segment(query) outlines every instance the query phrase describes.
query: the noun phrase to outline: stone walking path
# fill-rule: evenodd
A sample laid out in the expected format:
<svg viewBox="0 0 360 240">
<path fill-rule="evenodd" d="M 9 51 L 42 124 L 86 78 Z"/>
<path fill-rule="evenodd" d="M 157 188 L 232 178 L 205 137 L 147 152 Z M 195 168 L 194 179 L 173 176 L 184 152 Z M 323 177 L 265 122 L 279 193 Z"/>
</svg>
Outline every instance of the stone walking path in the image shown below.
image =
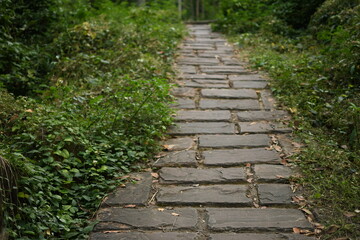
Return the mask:
<svg viewBox="0 0 360 240">
<path fill-rule="evenodd" d="M 131 175 L 136 184 L 130 183 L 114 192 L 104 201 L 97 217 L 100 222 L 96 226 L 91 236 L 92 240 L 146 239 L 157 240 L 179 239 L 184 240 L 196 239 L 229 240 L 274 240 L 278 239 L 309 240 L 313 238 L 298 234 L 293 234 L 293 229 L 313 229 L 304 214 L 293 201 L 299 193 L 290 183 L 291 169 L 281 164 L 284 154 L 291 145 L 285 138 L 292 130 L 282 123 L 288 117 L 286 112 L 277 110 L 265 80 L 260 76 L 245 69 L 235 57 L 233 49 L 220 34 L 212 33 L 208 25 L 189 25 L 191 36 L 184 41 L 177 64 L 180 72 L 179 81 L 180 86 L 172 91 L 178 101 L 174 108 L 178 109 L 176 117 L 177 124 L 169 130 L 171 137 L 164 145 L 165 150 L 154 164 L 155 170 Z"/>
</svg>

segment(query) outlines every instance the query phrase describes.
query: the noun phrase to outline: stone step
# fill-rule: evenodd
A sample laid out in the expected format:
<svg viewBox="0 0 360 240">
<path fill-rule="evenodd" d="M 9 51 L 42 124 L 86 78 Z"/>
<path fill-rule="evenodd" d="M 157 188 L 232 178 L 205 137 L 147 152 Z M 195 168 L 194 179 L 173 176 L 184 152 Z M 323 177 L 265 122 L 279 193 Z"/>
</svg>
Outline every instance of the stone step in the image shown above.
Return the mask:
<svg viewBox="0 0 360 240">
<path fill-rule="evenodd" d="M 313 227 L 311 225 L 306 219 L 304 215 L 300 210 L 294 209 L 284 209 L 268 208 L 264 209 L 254 208 L 207 208 L 208 224 L 209 229 L 213 231 L 234 231 L 273 232 L 292 232 L 293 228 L 310 229 Z"/>
<path fill-rule="evenodd" d="M 192 186 L 160 186 L 159 191 L 156 198 L 158 204 L 163 205 L 174 205 L 189 206 L 193 205 L 210 206 L 252 206 L 252 200 L 245 195 L 247 195 L 248 187 L 247 185 L 218 185 L 202 186 L 194 185 Z"/>
<path fill-rule="evenodd" d="M 239 123 L 240 129 L 240 133 L 289 133 L 293 130 L 286 125 L 281 123 L 264 123 L 254 122 L 250 123 L 246 122 L 247 123 L 241 122 Z"/>
<path fill-rule="evenodd" d="M 238 148 L 253 147 L 251 148 L 260 147 L 264 147 L 269 146 L 270 142 L 270 140 L 268 136 L 263 134 L 257 134 L 253 135 L 208 135 L 200 136 L 199 139 L 199 147 L 202 148 Z"/>
<path fill-rule="evenodd" d="M 211 99 L 201 99 L 200 102 L 200 108 L 203 109 L 224 110 L 260 110 L 260 106 L 259 101 L 255 100 L 231 100 Z"/>
<path fill-rule="evenodd" d="M 178 110 L 176 114 L 175 120 L 178 121 L 201 121 L 206 122 L 204 121 L 211 122 L 226 121 L 230 121 L 231 117 L 231 115 L 230 111 L 222 110 L 212 111 L 192 110 L 187 110 L 189 111 L 182 110 Z"/>
<path fill-rule="evenodd" d="M 269 183 L 270 182 L 288 182 L 289 177 L 292 175 L 292 170 L 288 167 L 281 165 L 260 164 L 256 164 L 254 167 L 255 176 L 257 180 L 257 182 Z"/>
<path fill-rule="evenodd" d="M 265 206 L 272 206 L 289 205 L 293 205 L 292 201 L 292 197 L 295 195 L 288 184 L 259 184 L 258 187 L 258 192 L 260 205 Z"/>
<path fill-rule="evenodd" d="M 263 121 L 272 121 L 282 119 L 286 116 L 287 116 L 287 113 L 285 111 L 281 111 L 278 110 L 274 111 L 246 111 L 238 112 L 237 115 L 239 120 L 244 122 Z"/>
<path fill-rule="evenodd" d="M 258 97 L 255 91 L 254 90 L 246 89 L 238 89 L 240 90 L 232 89 L 202 89 L 201 92 L 201 96 L 208 98 L 220 98 L 239 99 L 258 99 Z"/>
<path fill-rule="evenodd" d="M 309 237 L 304 235 L 287 233 L 217 233 L 213 234 L 210 234 L 209 240 L 314 240 L 317 238 Z"/>
<path fill-rule="evenodd" d="M 173 152 L 169 153 L 163 157 L 159 158 L 153 165 L 155 167 L 182 167 L 180 166 L 187 167 L 197 167 L 196 152 L 191 150 L 188 150 L 186 151 Z"/>
<path fill-rule="evenodd" d="M 157 208 L 125 208 L 113 207 L 111 208 L 101 209 L 98 213 L 97 219 L 100 221 L 95 227 L 95 231 L 106 231 L 138 229 L 151 230 L 191 230 L 195 229 L 198 221 L 198 214 L 196 209 L 190 208 L 161 209 Z"/>
<path fill-rule="evenodd" d="M 176 126 L 170 126 L 168 134 L 173 135 L 187 135 L 208 134 L 234 134 L 236 129 L 235 128 L 235 124 L 226 122 L 190 122 L 184 123 L 180 122 L 175 125 Z"/>
<path fill-rule="evenodd" d="M 167 240 L 171 239 L 180 240 L 192 240 L 197 239 L 199 234 L 195 233 L 187 232 L 138 232 L 134 231 L 130 232 L 113 232 L 109 231 L 111 232 L 102 232 L 94 233 L 90 235 L 90 240 Z"/>
<path fill-rule="evenodd" d="M 163 167 L 159 172 L 161 183 L 166 184 L 208 184 L 231 183 L 246 183 L 246 174 L 244 168 L 213 168 L 209 169 L 189 168 L 175 168 Z"/>
</svg>

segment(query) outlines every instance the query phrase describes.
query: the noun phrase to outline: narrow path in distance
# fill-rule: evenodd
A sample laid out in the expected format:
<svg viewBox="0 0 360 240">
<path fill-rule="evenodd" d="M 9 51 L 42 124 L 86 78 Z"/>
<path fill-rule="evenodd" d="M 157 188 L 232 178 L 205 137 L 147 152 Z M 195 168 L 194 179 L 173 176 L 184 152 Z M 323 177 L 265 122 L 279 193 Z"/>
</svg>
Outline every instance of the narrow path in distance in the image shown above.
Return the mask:
<svg viewBox="0 0 360 240">
<path fill-rule="evenodd" d="M 315 238 L 293 233 L 294 229 L 311 230 L 312 226 L 294 201 L 301 201 L 301 193 L 289 180 L 292 172 L 283 159 L 292 147 L 286 137 L 292 130 L 285 123 L 289 116 L 285 111 L 278 110 L 267 87 L 268 83 L 263 77 L 246 70 L 234 55 L 234 50 L 220 34 L 211 32 L 209 25 L 189 25 L 190 35 L 183 43 L 177 63 L 180 74 L 178 78 L 179 87 L 172 90 L 177 101 L 176 125 L 168 130 L 171 137 L 164 145 L 165 150 L 154 163 L 154 171 L 133 174 L 132 178 L 136 183 L 130 183 L 111 194 L 104 202 L 96 218 L 100 221 L 96 226 L 91 236 L 92 240 L 144 239 L 163 240 L 175 239 L 188 240 L 192 239 L 233 240 L 275 240 L 279 239 L 298 240 L 310 240 Z"/>
</svg>

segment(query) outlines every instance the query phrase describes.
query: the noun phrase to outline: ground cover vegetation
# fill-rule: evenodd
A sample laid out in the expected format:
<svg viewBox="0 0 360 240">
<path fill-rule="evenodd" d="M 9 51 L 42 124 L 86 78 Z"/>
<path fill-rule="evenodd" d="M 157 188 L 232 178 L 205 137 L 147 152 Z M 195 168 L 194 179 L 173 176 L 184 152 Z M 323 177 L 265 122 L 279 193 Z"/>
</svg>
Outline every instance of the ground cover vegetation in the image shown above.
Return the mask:
<svg viewBox="0 0 360 240">
<path fill-rule="evenodd" d="M 221 15 L 214 28 L 228 34 L 254 68 L 267 72 L 272 79 L 271 88 L 281 103 L 292 112 L 294 117 L 292 123 L 297 135 L 305 145 L 302 151 L 292 158 L 301 168 L 304 176 L 299 181 L 308 188 L 308 205 L 312 208 L 313 214 L 325 227 L 319 226 L 318 232 L 322 239 L 358 239 L 360 226 L 359 202 L 360 190 L 360 42 L 360 2 L 356 0 L 343 1 L 339 0 L 300 1 L 296 0 L 222 0 Z"/>
<path fill-rule="evenodd" d="M 167 125 L 171 123 L 169 104 L 172 100 L 169 96 L 172 57 L 183 32 L 174 3 L 167 1 L 148 1 L 140 8 L 125 2 L 112 2 L 105 0 L 80 1 L 60 0 L 0 0 L 0 15 L 0 185 L 0 201 L 1 237 L 13 239 L 85 239 L 95 223 L 91 219 L 104 195 L 116 187 L 130 171 L 136 171 L 140 163 L 145 161 L 159 150 L 158 140 L 162 137 Z"/>
</svg>

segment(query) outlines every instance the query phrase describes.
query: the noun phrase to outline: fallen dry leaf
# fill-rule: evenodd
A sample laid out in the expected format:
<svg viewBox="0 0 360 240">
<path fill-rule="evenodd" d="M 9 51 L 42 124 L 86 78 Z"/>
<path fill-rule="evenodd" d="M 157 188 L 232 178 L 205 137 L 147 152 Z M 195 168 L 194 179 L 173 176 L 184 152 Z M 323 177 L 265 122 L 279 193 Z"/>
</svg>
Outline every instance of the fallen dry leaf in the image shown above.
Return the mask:
<svg viewBox="0 0 360 240">
<path fill-rule="evenodd" d="M 281 152 L 282 150 L 282 148 L 281 147 L 277 145 L 273 145 L 273 147 L 277 152 Z"/>
<path fill-rule="evenodd" d="M 300 234 L 301 230 L 300 229 L 295 227 L 294 229 L 293 227 L 293 232 L 296 234 Z"/>
<path fill-rule="evenodd" d="M 120 184 L 119 187 L 124 188 L 126 188 L 126 185 L 124 184 Z"/>
<path fill-rule="evenodd" d="M 305 208 L 300 209 L 304 212 L 309 215 L 313 215 L 313 213 L 309 210 Z"/>
<path fill-rule="evenodd" d="M 349 218 L 354 217 L 357 215 L 356 213 L 352 212 L 344 212 L 343 215 Z"/>
<path fill-rule="evenodd" d="M 135 208 L 136 206 L 137 205 L 130 204 L 128 205 L 123 206 L 126 208 Z"/>
<path fill-rule="evenodd" d="M 151 176 L 154 178 L 159 178 L 159 174 L 157 173 L 153 173 L 155 172 L 151 173 Z"/>
<path fill-rule="evenodd" d="M 32 109 L 28 109 L 24 111 L 27 112 L 32 113 L 34 111 Z"/>
<path fill-rule="evenodd" d="M 276 178 L 281 179 L 285 179 L 285 177 L 280 175 L 276 175 Z"/>
<path fill-rule="evenodd" d="M 171 213 L 172 216 L 181 216 L 177 213 Z"/>
<path fill-rule="evenodd" d="M 288 165 L 288 163 L 286 159 L 282 159 L 281 162 L 282 165 Z"/>
<path fill-rule="evenodd" d="M 251 163 L 246 163 L 246 167 L 251 167 Z"/>
<path fill-rule="evenodd" d="M 157 210 L 161 212 L 162 212 L 166 209 L 162 208 L 158 208 Z"/>
<path fill-rule="evenodd" d="M 319 223 L 313 223 L 316 228 L 321 230 L 325 229 L 325 226 Z"/>
<path fill-rule="evenodd" d="M 337 231 L 340 227 L 337 225 L 331 225 L 330 227 L 326 229 L 326 233 L 333 233 Z"/>
<path fill-rule="evenodd" d="M 176 146 L 174 145 L 165 145 L 167 144 L 163 145 L 163 148 L 166 150 L 171 150 Z"/>
</svg>

